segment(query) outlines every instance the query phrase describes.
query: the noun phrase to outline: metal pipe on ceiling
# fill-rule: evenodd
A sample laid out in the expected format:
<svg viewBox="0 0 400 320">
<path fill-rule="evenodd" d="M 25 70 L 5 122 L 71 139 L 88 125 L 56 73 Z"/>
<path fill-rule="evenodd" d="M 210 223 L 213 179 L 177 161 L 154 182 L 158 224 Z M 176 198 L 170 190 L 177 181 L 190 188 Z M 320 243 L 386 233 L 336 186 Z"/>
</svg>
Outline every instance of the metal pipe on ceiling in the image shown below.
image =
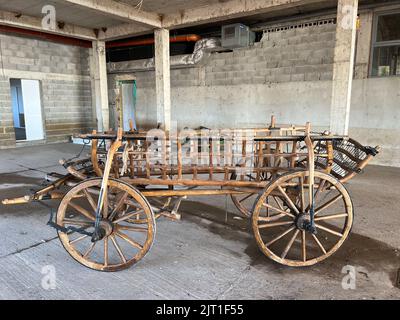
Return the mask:
<svg viewBox="0 0 400 320">
<path fill-rule="evenodd" d="M 155 42 L 154 38 L 147 38 L 145 39 L 137 39 L 129 40 L 114 42 L 108 42 L 106 45 L 107 48 L 112 48 L 129 47 L 147 45 L 151 45 Z M 170 37 L 170 41 L 171 43 L 182 42 L 196 42 L 200 40 L 201 40 L 201 36 L 194 34 L 191 34 L 187 35 L 182 35 L 174 36 Z"/>
<path fill-rule="evenodd" d="M 0 33 L 29 36 L 49 41 L 54 42 L 60 43 L 68 45 L 77 46 L 87 48 L 92 48 L 92 42 L 90 41 L 82 40 L 70 37 L 64 36 L 38 31 L 26 29 L 15 27 L 0 25 Z"/>
</svg>

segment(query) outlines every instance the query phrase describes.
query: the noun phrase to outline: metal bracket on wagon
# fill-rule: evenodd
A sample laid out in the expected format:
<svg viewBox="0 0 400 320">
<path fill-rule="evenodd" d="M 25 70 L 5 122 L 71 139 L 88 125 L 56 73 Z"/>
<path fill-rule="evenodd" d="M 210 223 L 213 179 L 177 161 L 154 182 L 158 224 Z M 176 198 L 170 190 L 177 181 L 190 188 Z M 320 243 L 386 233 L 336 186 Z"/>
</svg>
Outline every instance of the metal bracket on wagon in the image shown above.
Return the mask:
<svg viewBox="0 0 400 320">
<path fill-rule="evenodd" d="M 77 233 L 91 237 L 93 236 L 93 233 L 89 232 L 86 231 L 87 228 L 91 226 L 85 227 L 77 228 L 70 226 L 66 228 L 66 227 L 61 226 L 54 222 L 54 213 L 52 209 L 50 211 L 50 215 L 49 220 L 47 223 L 47 225 L 57 230 L 58 231 L 65 233 Z"/>
</svg>

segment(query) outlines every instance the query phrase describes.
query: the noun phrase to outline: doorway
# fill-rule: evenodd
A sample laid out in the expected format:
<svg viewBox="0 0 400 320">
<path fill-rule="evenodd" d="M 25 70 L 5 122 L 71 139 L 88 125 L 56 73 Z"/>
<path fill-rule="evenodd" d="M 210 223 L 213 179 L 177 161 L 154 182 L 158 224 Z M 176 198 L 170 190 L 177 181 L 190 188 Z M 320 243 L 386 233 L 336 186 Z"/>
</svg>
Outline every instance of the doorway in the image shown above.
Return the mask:
<svg viewBox="0 0 400 320">
<path fill-rule="evenodd" d="M 42 112 L 40 89 L 40 82 L 37 80 L 10 79 L 11 97 L 15 135 L 17 141 L 26 141 L 43 140 L 44 136 Z"/>
<path fill-rule="evenodd" d="M 133 128 L 136 130 L 137 129 L 136 118 L 136 102 L 137 92 L 136 81 L 126 81 L 121 83 L 122 97 L 122 116 L 123 128 L 126 132 L 130 130 L 130 121 L 132 121 Z"/>
</svg>

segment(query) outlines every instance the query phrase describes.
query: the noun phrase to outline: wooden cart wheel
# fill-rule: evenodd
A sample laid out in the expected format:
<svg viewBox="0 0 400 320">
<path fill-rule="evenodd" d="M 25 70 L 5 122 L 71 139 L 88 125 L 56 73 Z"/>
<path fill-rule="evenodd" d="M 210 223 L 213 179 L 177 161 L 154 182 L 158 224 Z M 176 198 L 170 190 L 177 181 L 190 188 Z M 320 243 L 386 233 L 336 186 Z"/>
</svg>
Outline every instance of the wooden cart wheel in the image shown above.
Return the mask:
<svg viewBox="0 0 400 320">
<path fill-rule="evenodd" d="M 264 254 L 279 263 L 284 265 L 300 267 L 313 265 L 327 258 L 337 251 L 349 235 L 353 220 L 353 206 L 349 195 L 343 184 L 331 175 L 317 171 L 315 173 L 314 195 L 315 199 L 315 224 L 317 233 L 312 233 L 304 229 L 304 221 L 309 222 L 309 208 L 310 210 L 308 179 L 309 171 L 299 171 L 283 175 L 270 183 L 255 202 L 252 217 L 252 227 L 258 246 Z"/>
<path fill-rule="evenodd" d="M 91 236 L 85 233 L 93 233 L 95 216 L 102 179 L 94 178 L 80 183 L 73 188 L 65 195 L 60 204 L 57 213 L 56 223 L 65 228 L 71 227 L 83 230 L 83 232 L 57 232 L 64 247 L 72 257 L 80 263 L 92 269 L 102 271 L 116 271 L 126 269 L 141 260 L 148 252 L 153 244 L 155 232 L 155 221 L 152 209 L 145 197 L 137 190 L 130 185 L 119 180 L 109 179 L 107 193 L 102 211 L 103 217 L 100 226 L 102 237 L 100 241 L 92 242 Z"/>
<path fill-rule="evenodd" d="M 259 194 L 258 192 L 253 192 L 255 193 L 232 194 L 230 195 L 231 197 L 232 202 L 234 203 L 236 207 L 244 217 L 249 218 L 251 217 L 253 207 L 256 200 Z M 254 174 L 248 174 L 244 176 L 245 181 L 256 181 L 256 175 Z M 240 178 L 236 173 L 232 173 L 230 180 L 236 180 Z M 269 179 L 267 177 L 268 173 L 264 173 L 265 177 L 262 177 L 262 181 L 263 180 Z M 240 191 L 240 187 L 236 190 Z"/>
</svg>

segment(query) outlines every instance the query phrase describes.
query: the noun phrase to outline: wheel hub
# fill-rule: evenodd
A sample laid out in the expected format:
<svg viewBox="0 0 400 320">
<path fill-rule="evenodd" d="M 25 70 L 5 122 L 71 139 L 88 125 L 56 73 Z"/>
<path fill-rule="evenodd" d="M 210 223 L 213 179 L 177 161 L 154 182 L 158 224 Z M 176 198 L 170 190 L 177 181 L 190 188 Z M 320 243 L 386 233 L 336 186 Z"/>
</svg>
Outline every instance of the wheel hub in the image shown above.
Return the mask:
<svg viewBox="0 0 400 320">
<path fill-rule="evenodd" d="M 104 234 L 104 237 L 107 237 L 112 234 L 113 230 L 113 226 L 111 222 L 105 219 L 103 219 L 100 223 L 100 228 Z"/>
<path fill-rule="evenodd" d="M 111 222 L 105 219 L 103 219 L 100 223 L 97 233 L 95 235 L 92 239 L 93 242 L 99 241 L 112 234 L 113 230 L 113 226 Z"/>
<path fill-rule="evenodd" d="M 310 215 L 306 213 L 300 213 L 297 217 L 295 222 L 296 226 L 299 230 L 305 231 L 314 234 L 316 234 L 316 230 L 315 226 L 311 224 L 310 217 Z"/>
</svg>

